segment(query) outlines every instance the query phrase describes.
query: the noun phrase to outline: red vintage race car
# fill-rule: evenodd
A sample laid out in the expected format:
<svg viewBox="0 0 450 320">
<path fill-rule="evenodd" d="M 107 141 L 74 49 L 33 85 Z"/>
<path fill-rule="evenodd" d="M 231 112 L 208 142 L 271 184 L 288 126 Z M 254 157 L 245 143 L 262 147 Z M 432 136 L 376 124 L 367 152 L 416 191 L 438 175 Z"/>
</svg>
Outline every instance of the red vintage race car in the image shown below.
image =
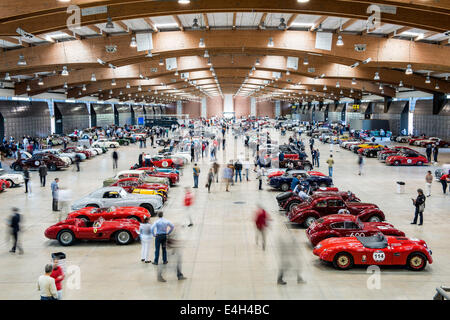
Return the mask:
<svg viewBox="0 0 450 320">
<path fill-rule="evenodd" d="M 69 219 L 80 219 L 86 222 L 98 221 L 101 217 L 105 220 L 124 219 L 132 219 L 139 222 L 143 221 L 145 217 L 150 217 L 147 209 L 140 207 L 114 207 L 104 208 L 86 207 L 73 212 L 69 213 L 67 217 Z"/>
<path fill-rule="evenodd" d="M 377 154 L 377 158 L 382 161 L 385 161 L 387 157 L 398 154 L 399 153 L 403 151 L 414 152 L 416 151 L 408 147 L 399 146 L 395 146 L 381 151 Z"/>
<path fill-rule="evenodd" d="M 113 184 L 110 186 L 116 186 L 124 188 L 128 193 L 132 193 L 134 189 L 139 188 L 137 189 L 157 190 L 157 191 L 162 193 L 167 194 L 169 189 L 169 186 L 165 184 L 155 183 L 146 183 L 140 179 L 135 177 L 131 177 L 129 178 L 124 178 L 117 181 Z"/>
<path fill-rule="evenodd" d="M 146 172 L 149 176 L 153 176 L 157 177 L 168 178 L 172 187 L 174 185 L 179 181 L 179 176 L 177 173 L 173 172 L 161 172 L 157 171 L 154 167 L 143 167 L 141 168 L 136 169 L 138 170 L 142 170 Z"/>
<path fill-rule="evenodd" d="M 88 159 L 93 156 L 92 155 L 91 152 L 87 150 L 80 147 L 69 147 L 65 149 L 64 148 L 63 152 L 70 153 L 83 153 L 86 157 L 86 159 Z"/>
<path fill-rule="evenodd" d="M 86 222 L 80 219 L 67 219 L 47 228 L 45 231 L 45 236 L 50 239 L 57 239 L 62 246 L 69 246 L 73 244 L 78 240 L 114 240 L 117 244 L 122 245 L 129 244 L 138 238 L 137 230 L 139 229 L 140 223 L 134 220 L 128 219 L 106 220 L 100 219 L 99 221 L 91 222 Z"/>
<path fill-rule="evenodd" d="M 424 164 L 428 163 L 428 161 L 426 157 L 418 153 L 414 152 L 402 151 L 396 155 L 390 156 L 386 158 L 386 164 L 389 165 L 393 165 L 397 166 L 402 165 L 416 165 L 420 166 Z"/>
<path fill-rule="evenodd" d="M 341 270 L 346 270 L 351 268 L 355 265 L 401 265 L 405 266 L 411 270 L 420 271 L 424 269 L 427 263 L 432 263 L 431 251 L 423 240 L 411 239 L 405 237 L 387 236 L 379 233 L 374 236 L 368 237 L 348 237 L 332 238 L 323 240 L 314 248 L 313 253 L 323 261 L 332 262 L 335 268 Z"/>
<path fill-rule="evenodd" d="M 285 210 L 290 211 L 296 206 L 304 201 L 299 195 L 293 192 L 285 192 L 280 194 L 276 197 L 278 204 L 280 208 Z M 340 191 L 336 188 L 320 188 L 311 194 L 316 195 L 324 196 L 331 195 L 329 196 L 336 195 L 341 196 L 344 201 L 353 202 L 360 202 L 359 198 L 355 196 L 355 194 L 350 191 Z"/>
<path fill-rule="evenodd" d="M 1 192 L 11 187 L 11 185 L 9 181 L 0 179 L 0 192 Z"/>
<path fill-rule="evenodd" d="M 410 145 L 414 145 L 415 143 L 413 142 L 419 141 L 426 140 L 430 137 L 421 136 L 419 137 L 417 137 L 409 139 L 408 144 Z"/>
<path fill-rule="evenodd" d="M 391 224 L 384 222 L 363 222 L 356 216 L 345 214 L 338 214 L 324 217 L 317 220 L 306 230 L 306 234 L 312 245 L 315 246 L 321 241 L 328 238 L 337 237 L 352 237 L 356 236 L 365 237 L 372 236 L 380 232 L 385 235 L 405 237 L 405 233 L 397 229 Z"/>
<path fill-rule="evenodd" d="M 328 194 L 324 196 L 318 194 L 316 195 L 312 195 L 309 199 L 298 205 L 293 207 L 293 209 L 288 213 L 288 217 L 291 223 L 302 224 L 306 227 L 308 227 L 314 222 L 321 217 L 336 214 L 342 209 L 347 209 L 351 214 L 359 217 L 361 221 L 378 222 L 385 220 L 385 215 L 375 204 L 356 202 L 345 201 L 340 195 L 330 195 Z"/>
<path fill-rule="evenodd" d="M 151 158 L 151 162 L 153 166 L 161 168 L 165 168 L 172 167 L 172 169 L 175 165 L 172 159 L 166 157 L 158 156 L 154 156 Z"/>
</svg>

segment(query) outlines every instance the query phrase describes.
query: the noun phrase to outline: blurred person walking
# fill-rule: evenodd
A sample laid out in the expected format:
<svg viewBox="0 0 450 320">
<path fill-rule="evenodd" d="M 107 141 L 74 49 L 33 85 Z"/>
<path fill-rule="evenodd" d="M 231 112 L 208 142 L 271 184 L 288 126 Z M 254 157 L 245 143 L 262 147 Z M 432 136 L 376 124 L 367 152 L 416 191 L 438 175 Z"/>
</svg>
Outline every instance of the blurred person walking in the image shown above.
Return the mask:
<svg viewBox="0 0 450 320">
<path fill-rule="evenodd" d="M 183 241 L 179 238 L 178 233 L 180 233 L 176 231 L 171 233 L 167 240 L 167 248 L 171 256 L 173 256 L 176 262 L 176 273 L 178 280 L 183 280 L 187 279 L 182 272 L 182 245 Z M 158 270 L 158 274 L 157 279 L 161 282 L 167 282 L 163 277 L 163 267 L 159 265 Z"/>
<path fill-rule="evenodd" d="M 39 175 L 40 179 L 41 187 L 45 187 L 46 181 L 47 171 L 47 167 L 43 161 L 40 164 L 38 171 L 39 171 Z"/>
<path fill-rule="evenodd" d="M 9 225 L 12 237 L 13 237 L 13 246 L 11 250 L 8 252 L 15 253 L 17 248 L 19 250 L 19 254 L 23 254 L 23 250 L 21 246 L 20 247 L 19 237 L 21 218 L 21 216 L 18 208 L 12 208 L 12 215 L 10 219 Z"/>
<path fill-rule="evenodd" d="M 112 154 L 113 164 L 113 170 L 118 168 L 118 154 L 116 150 L 114 150 Z"/>
<path fill-rule="evenodd" d="M 425 177 L 427 193 L 427 197 L 431 196 L 431 188 L 433 180 L 433 176 L 431 172 L 432 171 L 428 171 L 426 176 Z"/>
<path fill-rule="evenodd" d="M 243 165 L 245 171 L 246 181 L 249 181 L 249 177 L 250 165 L 249 159 L 246 159 Z"/>
<path fill-rule="evenodd" d="M 62 281 L 64 280 L 65 276 L 63 270 L 59 265 L 59 259 L 57 258 L 53 258 L 53 266 L 52 271 L 50 275 L 50 277 L 54 279 L 57 292 L 57 300 L 62 300 Z"/>
<path fill-rule="evenodd" d="M 242 174 L 241 176 L 242 168 L 242 164 L 239 159 L 235 162 L 234 166 L 235 176 L 235 181 L 236 183 L 239 175 L 240 182 L 242 182 Z"/>
<path fill-rule="evenodd" d="M 214 175 L 213 168 L 210 168 L 209 173 L 208 171 L 207 182 L 208 193 L 210 193 L 210 189 L 212 184 L 214 180 Z"/>
<path fill-rule="evenodd" d="M 298 258 L 298 250 L 300 246 L 296 242 L 294 237 L 288 233 L 283 235 L 279 235 L 278 240 L 279 266 L 278 276 L 277 283 L 280 285 L 286 285 L 287 283 L 283 279 L 286 272 L 290 270 L 294 271 L 296 275 L 298 284 L 305 282 L 301 275 L 301 266 L 300 262 Z"/>
<path fill-rule="evenodd" d="M 141 262 L 148 263 L 152 262 L 149 259 L 149 253 L 150 245 L 152 237 L 152 226 L 150 223 L 150 219 L 149 217 L 145 217 L 143 222 L 140 225 L 139 230 L 136 230 L 140 237 L 141 245 Z"/>
<path fill-rule="evenodd" d="M 57 300 L 58 296 L 58 294 L 56 286 L 55 279 L 51 277 L 51 276 L 53 269 L 53 265 L 48 263 L 45 267 L 45 274 L 40 276 L 38 280 L 37 288 L 40 293 L 40 300 Z"/>
<path fill-rule="evenodd" d="M 31 176 L 27 166 L 24 166 L 23 169 L 24 182 L 25 188 L 25 193 L 28 193 L 30 191 L 31 194 L 31 189 L 29 183 Z"/>
<path fill-rule="evenodd" d="M 192 207 L 194 199 L 193 193 L 191 191 L 189 187 L 186 187 L 185 190 L 184 200 L 185 212 L 185 219 L 187 222 L 187 226 L 189 227 L 193 226 L 192 215 Z"/>
<path fill-rule="evenodd" d="M 258 190 L 263 190 L 262 187 L 263 175 L 263 171 L 262 167 L 259 167 L 257 170 L 256 177 L 258 181 L 259 185 Z"/>
<path fill-rule="evenodd" d="M 213 169 L 214 175 L 216 179 L 216 183 L 218 183 L 219 170 L 220 166 L 217 162 L 214 162 L 213 165 Z"/>
<path fill-rule="evenodd" d="M 437 163 L 438 161 L 439 148 L 437 144 L 435 144 L 433 148 L 433 152 L 434 162 Z"/>
<path fill-rule="evenodd" d="M 75 171 L 80 172 L 80 165 L 81 159 L 79 155 L 77 153 L 75 156 L 75 162 L 76 168 L 77 170 Z"/>
<path fill-rule="evenodd" d="M 450 169 L 449 172 L 447 174 L 443 174 L 440 178 L 440 183 L 442 184 L 443 194 L 446 194 L 447 192 L 447 186 L 450 181 Z"/>
<path fill-rule="evenodd" d="M 232 169 L 228 166 L 226 166 L 223 170 L 223 179 L 225 180 L 226 186 L 226 192 L 229 192 L 230 179 L 231 181 L 233 177 Z"/>
<path fill-rule="evenodd" d="M 262 240 L 262 249 L 265 250 L 266 244 L 266 232 L 268 225 L 268 220 L 270 219 L 266 211 L 262 206 L 258 204 L 257 206 L 257 210 L 255 215 L 256 235 L 256 245 L 258 245 L 259 239 L 261 236 Z"/>
<path fill-rule="evenodd" d="M 430 164 L 431 161 L 432 150 L 432 146 L 431 144 L 427 144 L 426 149 L 426 153 L 427 159 Z"/>
<path fill-rule="evenodd" d="M 358 158 L 359 171 L 358 175 L 362 175 L 364 160 L 362 155 L 360 154 L 359 153 Z"/>
</svg>

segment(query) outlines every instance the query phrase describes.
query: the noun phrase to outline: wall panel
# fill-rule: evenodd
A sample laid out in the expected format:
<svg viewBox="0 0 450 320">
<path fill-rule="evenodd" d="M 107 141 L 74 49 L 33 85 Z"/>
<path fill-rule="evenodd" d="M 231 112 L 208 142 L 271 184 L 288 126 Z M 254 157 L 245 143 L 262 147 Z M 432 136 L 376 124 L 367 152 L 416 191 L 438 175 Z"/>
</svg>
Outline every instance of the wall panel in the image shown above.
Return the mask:
<svg viewBox="0 0 450 320">
<path fill-rule="evenodd" d="M 84 103 L 69 103 L 55 102 L 54 107 L 58 109 L 61 114 L 62 118 L 62 132 L 67 134 L 72 132 L 76 129 L 84 129 L 89 127 L 89 115 L 87 107 Z"/>
<path fill-rule="evenodd" d="M 101 104 L 91 103 L 91 108 L 93 108 L 96 114 L 96 117 L 97 127 L 106 127 L 114 124 L 114 114 L 113 105 L 109 104 Z"/>
<path fill-rule="evenodd" d="M 51 133 L 51 124 L 49 108 L 47 102 L 8 101 L 0 101 L 0 112 L 3 119 L 3 134 L 7 137 L 13 136 L 16 140 L 21 139 L 24 135 L 28 135 L 38 137 L 45 137 Z"/>
<path fill-rule="evenodd" d="M 129 105 L 124 105 L 116 104 L 115 107 L 119 114 L 119 126 L 123 126 L 126 124 L 131 125 L 135 122 L 133 120 L 132 107 Z"/>
</svg>

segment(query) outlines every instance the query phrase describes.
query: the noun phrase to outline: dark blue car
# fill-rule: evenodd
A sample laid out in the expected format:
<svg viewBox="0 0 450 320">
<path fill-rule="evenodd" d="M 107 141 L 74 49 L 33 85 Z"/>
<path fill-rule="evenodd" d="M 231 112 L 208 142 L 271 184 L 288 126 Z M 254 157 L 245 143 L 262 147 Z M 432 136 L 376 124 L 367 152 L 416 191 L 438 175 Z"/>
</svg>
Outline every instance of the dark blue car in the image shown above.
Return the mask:
<svg viewBox="0 0 450 320">
<path fill-rule="evenodd" d="M 320 187 L 329 187 L 333 185 L 332 178 L 328 176 L 313 176 L 309 175 L 306 171 L 300 170 L 292 170 L 288 174 L 284 174 L 280 176 L 276 176 L 269 179 L 268 183 L 271 187 L 279 190 L 286 191 L 290 190 L 290 189 L 294 174 L 300 180 L 300 184 L 307 189 L 311 187 L 314 190 Z"/>
</svg>

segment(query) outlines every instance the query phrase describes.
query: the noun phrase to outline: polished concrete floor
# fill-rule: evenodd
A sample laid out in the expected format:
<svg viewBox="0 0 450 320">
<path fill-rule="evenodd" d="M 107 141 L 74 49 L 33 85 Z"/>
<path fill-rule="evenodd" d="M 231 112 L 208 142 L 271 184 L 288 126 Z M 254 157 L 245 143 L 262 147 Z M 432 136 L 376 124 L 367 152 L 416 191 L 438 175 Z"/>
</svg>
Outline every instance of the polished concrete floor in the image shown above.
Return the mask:
<svg viewBox="0 0 450 320">
<path fill-rule="evenodd" d="M 434 263 L 421 272 L 412 272 L 402 268 L 381 268 L 379 282 L 371 282 L 371 275 L 364 267 L 341 272 L 319 261 L 313 254 L 303 228 L 289 228 L 284 214 L 279 212 L 275 199 L 277 193 L 264 186 L 264 191 L 258 191 L 255 173 L 251 173 L 249 182 L 236 183 L 228 193 L 222 183 L 215 184 L 209 194 L 204 186 L 210 161 L 205 159 L 199 161 L 201 172 L 199 189 L 195 190 L 195 200 L 193 212 L 194 224 L 192 228 L 182 227 L 184 216 L 182 201 L 185 186 L 193 186 L 192 165 L 186 167 L 179 186 L 170 189 L 170 198 L 165 209 L 165 217 L 174 222 L 184 244 L 183 272 L 188 280 L 178 281 L 175 274 L 173 258 L 169 256 L 169 264 L 165 273 L 166 283 L 157 282 L 155 265 L 140 263 L 140 243 L 125 246 L 102 242 L 79 243 L 70 247 L 61 247 L 58 242 L 44 238 L 44 230 L 59 219 L 51 210 L 51 187 L 40 188 L 37 171 L 32 173 L 32 193 L 27 196 L 22 188 L 11 189 L 0 195 L 0 205 L 3 222 L 8 218 L 12 206 L 19 207 L 24 217 L 22 240 L 24 255 L 9 254 L 10 245 L 7 241 L 7 229 L 4 222 L 0 227 L 0 299 L 39 299 L 36 282 L 52 252 L 64 251 L 67 256 L 66 267 L 80 268 L 80 288 L 75 285 L 76 274 L 71 275 L 64 284 L 64 299 L 309 299 L 432 299 L 436 287 L 450 284 L 450 252 L 447 247 L 450 242 L 450 197 L 442 194 L 441 185 L 434 181 L 431 197 L 427 199 L 424 226 L 411 225 L 413 210 L 410 198 L 415 197 L 418 186 L 424 188 L 426 170 L 436 167 L 388 167 L 374 159 L 366 159 L 364 175 L 357 176 L 356 154 L 334 147 L 335 162 L 334 183 L 341 189 L 354 191 L 363 201 L 377 203 L 386 214 L 387 220 L 411 237 L 424 239 L 433 251 Z M 59 176 L 61 187 L 69 189 L 78 197 L 101 187 L 103 179 L 113 175 L 111 152 L 82 163 L 82 171 L 78 173 L 71 169 L 49 174 L 48 182 Z M 278 242 L 279 237 L 296 239 L 291 253 L 297 258 L 305 283 L 297 284 L 295 272 L 285 274 L 286 286 L 279 286 L 276 282 L 280 258 Z M 257 203 L 269 210 L 271 220 L 266 251 L 256 245 L 253 217 Z M 238 157 L 246 157 L 242 139 L 235 140 L 228 134 L 226 153 L 220 150 L 219 159 L 222 163 Z M 127 169 L 136 162 L 140 150 L 137 145 L 119 148 L 119 169 Z M 329 153 L 329 145 L 319 143 L 322 164 L 319 169 L 326 173 L 325 161 Z M 396 194 L 396 183 L 399 179 L 406 182 L 406 194 Z M 441 150 L 440 165 L 450 162 L 450 150 Z M 157 149 L 147 148 L 153 153 Z"/>
</svg>

